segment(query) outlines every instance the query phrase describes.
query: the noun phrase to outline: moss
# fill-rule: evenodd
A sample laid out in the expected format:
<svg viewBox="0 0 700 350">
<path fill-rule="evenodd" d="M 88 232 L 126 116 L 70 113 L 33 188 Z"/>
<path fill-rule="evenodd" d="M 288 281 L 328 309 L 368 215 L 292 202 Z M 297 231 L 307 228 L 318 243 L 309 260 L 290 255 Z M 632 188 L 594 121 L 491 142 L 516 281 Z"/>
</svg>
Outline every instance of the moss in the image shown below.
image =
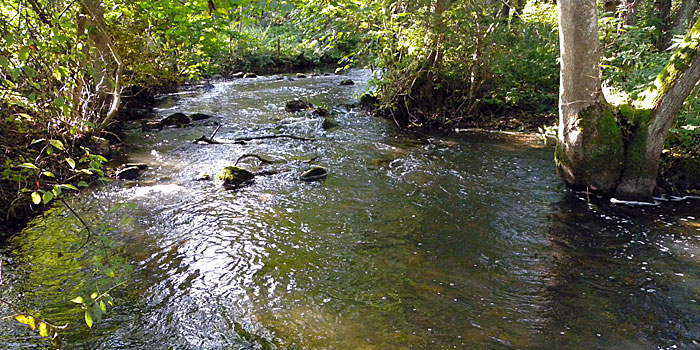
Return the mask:
<svg viewBox="0 0 700 350">
<path fill-rule="evenodd" d="M 235 186 L 241 185 L 254 179 L 254 174 L 242 168 L 235 166 L 227 166 L 222 169 L 216 177 L 218 180 L 222 180 L 224 183 L 224 185 Z"/>
<path fill-rule="evenodd" d="M 582 124 L 584 157 L 582 166 L 586 169 L 587 175 L 592 178 L 605 178 L 602 182 L 609 183 L 612 179 L 616 180 L 622 170 L 622 160 L 624 156 L 623 136 L 617 119 L 615 107 L 606 103 L 602 106 L 598 106 L 582 111 Z M 586 132 L 586 128 L 591 128 L 593 132 Z"/>
</svg>

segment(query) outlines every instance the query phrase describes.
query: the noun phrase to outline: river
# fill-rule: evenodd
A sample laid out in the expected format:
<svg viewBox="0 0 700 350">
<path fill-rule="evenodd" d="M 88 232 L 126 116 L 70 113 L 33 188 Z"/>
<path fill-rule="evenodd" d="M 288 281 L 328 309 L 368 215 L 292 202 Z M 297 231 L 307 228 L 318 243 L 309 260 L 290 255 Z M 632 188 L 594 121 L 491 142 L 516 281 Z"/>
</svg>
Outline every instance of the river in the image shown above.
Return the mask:
<svg viewBox="0 0 700 350">
<path fill-rule="evenodd" d="M 283 349 L 287 350 L 482 349 L 686 349 L 700 347 L 700 200 L 663 201 L 656 207 L 627 206 L 566 191 L 555 173 L 552 148 L 533 137 L 475 133 L 443 134 L 397 130 L 390 121 L 371 117 L 358 110 L 335 106 L 354 101 L 365 88 L 369 72 L 360 70 L 345 74 L 288 80 L 266 77 L 220 82 L 212 88 L 162 96 L 154 111 L 160 118 L 175 112 L 212 114 L 216 117 L 184 127 L 143 133 L 136 123 L 128 132 L 129 161 L 150 164 L 138 181 L 117 181 L 66 201 L 93 229 L 85 247 L 88 233 L 60 202 L 3 244 L 0 254 L 3 263 L 0 299 L 12 305 L 0 304 L 1 316 L 10 316 L 15 310 L 37 312 L 55 324 L 71 324 L 59 333 L 64 349 Z M 256 154 L 275 161 L 270 166 L 248 157 L 240 165 L 251 170 L 271 170 L 272 175 L 256 177 L 254 184 L 228 191 L 215 181 L 198 181 L 202 172 L 213 175 L 245 154 Z M 51 343 L 11 317 L 0 319 L 0 349 L 52 349 Z M 115 305 L 88 330 L 79 306 L 70 300 L 115 286 L 118 279 L 125 282 L 110 291 Z M 283 111 L 285 100 L 306 98 L 333 111 L 339 126 L 324 131 L 321 119 L 305 112 L 294 114 Z M 317 140 L 313 142 L 284 138 L 251 141 L 245 144 L 194 145 L 192 141 L 220 126 L 217 137 L 227 139 L 283 133 Z M 301 182 L 297 177 L 312 165 L 324 166 L 330 174 L 321 182 Z M 349 77 L 357 84 L 343 87 L 338 82 Z"/>
</svg>

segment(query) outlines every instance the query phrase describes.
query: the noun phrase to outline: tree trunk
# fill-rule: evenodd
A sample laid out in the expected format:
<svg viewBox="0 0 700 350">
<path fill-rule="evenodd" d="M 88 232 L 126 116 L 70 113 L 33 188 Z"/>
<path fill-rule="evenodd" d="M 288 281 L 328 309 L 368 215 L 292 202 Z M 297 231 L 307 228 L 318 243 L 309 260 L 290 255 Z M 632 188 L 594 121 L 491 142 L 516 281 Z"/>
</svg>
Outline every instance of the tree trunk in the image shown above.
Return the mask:
<svg viewBox="0 0 700 350">
<path fill-rule="evenodd" d="M 681 4 L 678 12 L 669 28 L 669 23 L 666 24 L 666 30 L 662 32 L 659 41 L 656 46 L 661 50 L 668 48 L 674 35 L 682 35 L 691 27 L 698 5 L 698 0 L 683 0 Z M 671 22 L 669 17 L 668 23 Z"/>
<path fill-rule="evenodd" d="M 700 79 L 700 21 L 694 25 L 665 68 L 656 79 L 653 86 L 643 95 L 644 99 L 635 102 L 633 106 L 625 105 L 616 108 L 606 103 L 601 91 L 599 61 L 600 55 L 595 0 L 559 0 L 559 16 L 561 59 L 560 114 L 557 149 L 555 157 L 559 174 L 568 186 L 577 189 L 585 189 L 604 194 L 614 194 L 621 199 L 650 200 L 656 184 L 660 154 L 670 127 L 684 102 Z M 620 124 L 625 124 L 624 136 Z"/>
<path fill-rule="evenodd" d="M 633 132 L 626 147 L 626 165 L 621 179 L 616 191 L 616 196 L 627 199 L 647 199 L 651 196 L 656 184 L 660 156 L 668 132 L 684 102 L 700 80 L 700 21 L 693 26 L 683 42 L 673 55 L 670 61 L 656 79 L 653 86 L 644 94 L 645 99 L 636 104 L 640 109 L 621 108 L 622 116 L 633 123 Z"/>
<path fill-rule="evenodd" d="M 605 193 L 613 192 L 622 170 L 623 154 L 623 146 L 622 135 L 617 123 L 613 109 L 605 100 L 601 90 L 600 51 L 597 16 L 596 0 L 559 0 L 558 4 L 559 16 L 561 61 L 558 140 L 556 154 L 556 159 L 558 171 L 563 180 L 571 187 Z"/>
<path fill-rule="evenodd" d="M 659 22 L 657 25 L 657 29 L 659 34 L 655 45 L 658 50 L 664 50 L 667 46 L 667 41 L 666 37 L 669 29 L 670 23 L 670 17 L 672 4 L 672 0 L 656 0 L 654 6 L 654 10 L 657 15 Z"/>
</svg>

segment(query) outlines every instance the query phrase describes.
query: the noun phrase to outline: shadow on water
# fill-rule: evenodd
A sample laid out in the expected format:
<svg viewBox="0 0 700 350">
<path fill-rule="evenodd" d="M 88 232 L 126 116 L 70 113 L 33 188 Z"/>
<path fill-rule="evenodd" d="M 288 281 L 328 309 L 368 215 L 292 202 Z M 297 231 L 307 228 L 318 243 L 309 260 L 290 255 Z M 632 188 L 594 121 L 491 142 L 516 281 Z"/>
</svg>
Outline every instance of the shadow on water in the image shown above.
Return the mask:
<svg viewBox="0 0 700 350">
<path fill-rule="evenodd" d="M 531 138 L 484 134 L 424 134 L 396 130 L 387 122 L 346 107 L 331 108 L 340 127 L 324 131 L 321 120 L 310 113 L 291 114 L 283 111 L 284 101 L 300 96 L 331 107 L 350 102 L 363 90 L 367 72 L 353 71 L 354 87 L 339 87 L 340 75 L 292 81 L 272 77 L 224 82 L 207 91 L 166 97 L 155 112 L 160 118 L 176 111 L 213 113 L 216 117 L 187 128 L 144 133 L 134 129 L 129 140 L 135 147 L 128 160 L 152 165 L 140 181 L 115 183 L 69 202 L 96 230 L 88 250 L 74 251 L 85 241 L 85 232 L 63 207 L 57 206 L 10 241 L 2 252 L 3 270 L 2 298 L 25 310 L 37 310 L 58 323 L 72 323 L 62 336 L 67 349 L 632 349 L 690 348 L 697 345 L 700 247 L 697 201 L 670 203 L 651 208 L 626 207 L 566 192 L 559 182 L 552 163 L 552 149 Z M 81 322 L 81 310 L 69 301 L 99 284 L 101 239 L 110 243 L 109 256 L 132 268 L 127 285 L 114 291 L 116 306 L 90 330 Z M 280 171 L 231 192 L 212 182 L 195 181 L 201 172 L 212 174 L 249 152 L 275 160 L 269 168 L 250 158 L 243 167 Z M 22 325 L 8 318 L 0 320 L 0 348 L 50 349 L 50 345 Z M 220 137 L 231 138 L 283 133 L 317 139 L 313 142 L 274 140 L 236 145 L 194 145 L 190 141 L 210 132 L 221 124 Z M 323 182 L 306 183 L 297 180 L 310 161 L 330 170 Z"/>
</svg>

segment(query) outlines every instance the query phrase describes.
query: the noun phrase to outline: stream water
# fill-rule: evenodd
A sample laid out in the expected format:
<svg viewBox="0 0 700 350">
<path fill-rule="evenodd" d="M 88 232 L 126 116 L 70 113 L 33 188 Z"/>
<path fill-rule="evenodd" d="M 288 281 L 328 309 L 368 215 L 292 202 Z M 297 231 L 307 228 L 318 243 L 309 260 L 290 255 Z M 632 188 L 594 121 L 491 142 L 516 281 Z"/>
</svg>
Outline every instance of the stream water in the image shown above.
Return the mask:
<svg viewBox="0 0 700 350">
<path fill-rule="evenodd" d="M 365 89 L 368 71 L 348 72 L 357 85 L 339 86 L 344 76 L 323 76 L 291 81 L 265 77 L 217 83 L 214 88 L 163 96 L 156 109 L 159 118 L 176 112 L 213 114 L 214 118 L 185 127 L 143 133 L 135 124 L 126 141 L 134 146 L 127 160 L 151 165 L 138 181 L 118 181 L 67 202 L 93 229 L 85 249 L 86 231 L 61 203 L 2 244 L 1 299 L 13 305 L 0 304 L 0 317 L 21 310 L 38 312 L 56 324 L 71 323 L 61 334 L 64 349 L 283 349 L 287 350 L 482 349 L 687 349 L 700 347 L 700 200 L 667 201 L 656 207 L 631 207 L 567 192 L 553 168 L 552 149 L 533 138 L 484 134 L 423 134 L 396 130 L 391 123 L 339 105 L 353 101 Z M 89 330 L 73 298 L 110 287 L 107 260 L 120 271 L 127 265 L 126 282 L 110 292 L 116 304 Z M 276 170 L 277 174 L 257 177 L 254 183 L 232 192 L 214 181 L 196 181 L 201 173 L 214 174 L 244 154 L 255 154 L 275 160 L 268 166 L 251 157 L 242 162 L 242 168 Z M 0 349 L 50 349 L 50 342 L 10 317 L 0 320 Z M 321 119 L 306 112 L 294 114 L 284 112 L 284 101 L 300 97 L 330 108 L 340 126 L 324 131 Z M 284 133 L 318 140 L 311 142 L 282 138 L 253 141 L 243 144 L 196 145 L 190 141 L 210 133 L 221 124 L 217 137 L 229 139 Z M 324 166 L 330 173 L 324 181 L 307 183 L 297 177 L 311 165 Z"/>
</svg>

